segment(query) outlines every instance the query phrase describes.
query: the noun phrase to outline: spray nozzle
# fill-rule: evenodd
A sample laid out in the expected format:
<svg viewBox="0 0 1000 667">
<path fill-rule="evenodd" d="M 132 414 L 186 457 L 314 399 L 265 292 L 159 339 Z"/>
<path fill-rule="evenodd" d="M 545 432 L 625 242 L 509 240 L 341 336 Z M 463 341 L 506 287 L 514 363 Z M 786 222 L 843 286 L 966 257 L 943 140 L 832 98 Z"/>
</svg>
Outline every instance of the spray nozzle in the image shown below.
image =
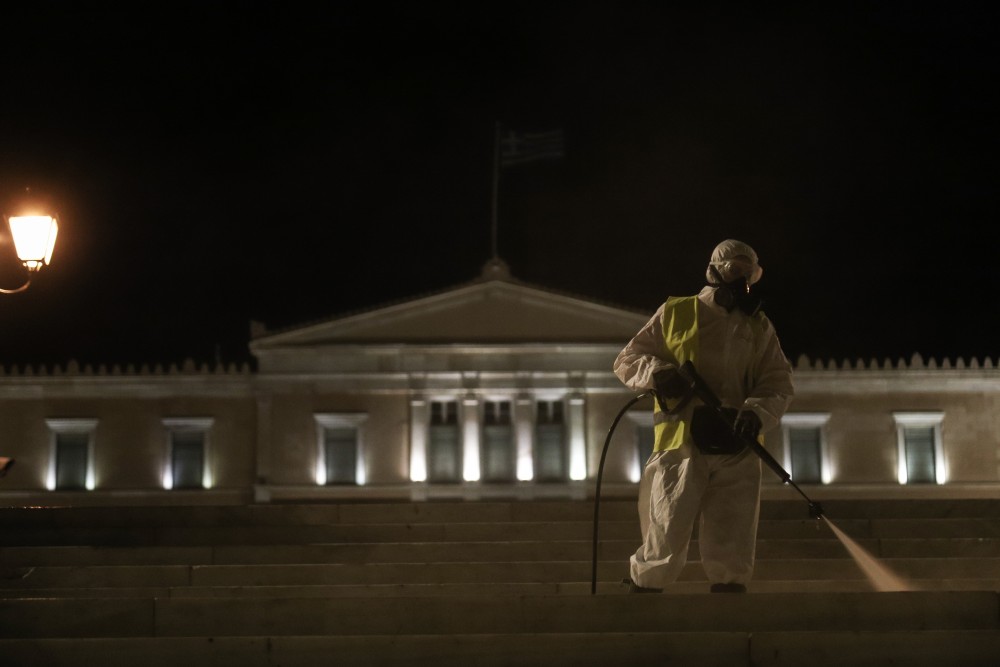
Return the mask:
<svg viewBox="0 0 1000 667">
<path fill-rule="evenodd" d="M 814 519 L 819 519 L 823 517 L 824 513 L 822 508 L 820 504 L 815 502 L 808 502 L 809 512 L 809 516 Z"/>
</svg>

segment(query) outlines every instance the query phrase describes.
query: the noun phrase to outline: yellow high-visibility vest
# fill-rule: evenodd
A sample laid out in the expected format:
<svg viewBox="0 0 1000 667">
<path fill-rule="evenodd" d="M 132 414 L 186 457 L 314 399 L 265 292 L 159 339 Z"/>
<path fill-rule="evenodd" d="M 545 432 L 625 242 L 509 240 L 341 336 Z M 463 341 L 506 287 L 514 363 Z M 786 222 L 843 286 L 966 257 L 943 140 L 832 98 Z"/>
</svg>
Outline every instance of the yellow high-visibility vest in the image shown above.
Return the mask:
<svg viewBox="0 0 1000 667">
<path fill-rule="evenodd" d="M 696 295 L 687 297 L 669 297 L 665 304 L 661 322 L 666 348 L 673 357 L 672 361 L 678 366 L 689 360 L 697 367 L 699 351 L 698 320 L 699 301 Z M 681 399 L 667 399 L 667 405 L 662 407 L 654 397 L 654 451 L 661 451 L 677 449 L 681 446 L 690 427 L 689 423 L 680 418 L 682 411 L 677 414 L 668 414 Z M 759 341 L 762 334 L 762 313 L 758 312 L 750 318 L 750 324 L 754 332 L 755 340 Z M 763 432 L 756 439 L 763 445 Z"/>
<path fill-rule="evenodd" d="M 665 303 L 661 323 L 666 346 L 678 366 L 689 360 L 697 367 L 698 345 L 698 328 L 697 324 L 698 302 L 697 295 L 686 297 L 669 297 Z M 676 405 L 677 400 L 668 400 L 665 409 L 654 398 L 654 451 L 672 450 L 680 447 L 690 426 L 687 422 L 681 420 L 678 415 L 669 415 L 668 411 Z"/>
</svg>

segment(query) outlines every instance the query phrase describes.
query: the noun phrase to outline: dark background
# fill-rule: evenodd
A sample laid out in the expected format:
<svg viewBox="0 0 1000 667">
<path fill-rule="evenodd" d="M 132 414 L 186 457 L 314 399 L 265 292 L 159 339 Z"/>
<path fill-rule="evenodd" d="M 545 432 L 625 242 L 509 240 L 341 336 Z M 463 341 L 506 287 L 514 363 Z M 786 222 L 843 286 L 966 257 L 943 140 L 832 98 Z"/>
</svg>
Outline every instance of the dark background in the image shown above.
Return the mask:
<svg viewBox="0 0 1000 667">
<path fill-rule="evenodd" d="M 251 319 L 276 330 L 436 291 L 475 279 L 491 254 L 491 193 L 494 125 L 566 132 L 566 157 L 502 172 L 497 249 L 516 279 L 650 313 L 666 296 L 698 291 L 711 248 L 725 237 L 742 239 L 757 248 L 765 275 L 758 287 L 787 353 L 827 359 L 998 358 L 997 268 L 997 13 L 992 4 L 882 2 L 851 10 L 829 2 L 783 9 L 669 9 L 669 3 L 284 3 L 112 4 L 65 2 L 5 8 L 0 115 L 0 198 L 7 209 L 26 186 L 52 203 L 62 222 L 53 261 L 23 294 L 0 296 L 0 363 L 154 363 L 246 360 Z M 0 286 L 15 286 L 19 278 L 7 239 L 0 247 Z"/>
</svg>

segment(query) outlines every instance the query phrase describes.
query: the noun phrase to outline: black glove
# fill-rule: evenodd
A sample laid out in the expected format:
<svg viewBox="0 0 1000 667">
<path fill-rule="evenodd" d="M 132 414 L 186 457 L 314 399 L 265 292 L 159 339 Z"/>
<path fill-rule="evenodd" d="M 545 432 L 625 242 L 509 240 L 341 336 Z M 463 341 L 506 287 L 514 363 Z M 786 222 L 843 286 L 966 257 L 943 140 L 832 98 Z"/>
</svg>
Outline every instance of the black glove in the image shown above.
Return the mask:
<svg viewBox="0 0 1000 667">
<path fill-rule="evenodd" d="M 658 399 L 662 404 L 664 399 L 674 399 L 679 398 L 685 395 L 689 388 L 688 384 L 675 367 L 670 367 L 655 372 L 653 376 L 654 386 L 654 391 Z"/>
<path fill-rule="evenodd" d="M 753 410 L 743 409 L 737 416 L 734 423 L 733 430 L 734 434 L 742 439 L 756 440 L 762 427 L 762 422 Z"/>
</svg>

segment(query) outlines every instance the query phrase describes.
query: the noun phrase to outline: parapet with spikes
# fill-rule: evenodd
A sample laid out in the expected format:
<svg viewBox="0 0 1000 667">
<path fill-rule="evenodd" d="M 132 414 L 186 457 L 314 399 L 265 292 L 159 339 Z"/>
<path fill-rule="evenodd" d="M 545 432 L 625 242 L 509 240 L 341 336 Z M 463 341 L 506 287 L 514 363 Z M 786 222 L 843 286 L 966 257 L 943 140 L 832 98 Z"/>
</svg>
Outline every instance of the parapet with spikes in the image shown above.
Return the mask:
<svg viewBox="0 0 1000 667">
<path fill-rule="evenodd" d="M 996 366 L 993 359 L 987 356 L 982 359 L 972 357 L 967 360 L 961 357 L 953 359 L 945 357 L 939 361 L 932 357 L 925 361 L 920 353 L 914 353 L 908 361 L 900 357 L 894 361 L 890 358 L 871 358 L 867 361 L 860 358 L 855 360 L 843 359 L 839 363 L 833 359 L 811 359 L 806 354 L 799 355 L 794 366 L 794 371 L 887 371 L 896 370 L 900 371 L 913 370 L 993 370 Z"/>
<path fill-rule="evenodd" d="M 245 376 L 253 373 L 249 363 L 196 362 L 189 357 L 180 363 L 128 364 L 82 364 L 72 359 L 64 366 L 60 364 L 13 364 L 7 365 L 0 363 L 0 377 L 124 376 L 209 375 Z M 926 360 L 919 353 L 915 353 L 907 360 L 901 357 L 897 358 L 843 360 L 812 358 L 805 354 L 799 354 L 793 367 L 793 371 L 844 371 L 939 370 L 994 370 L 1000 361 L 995 362 L 991 357 L 965 359 L 961 357 L 936 359 L 932 357 Z"/>
<path fill-rule="evenodd" d="M 14 364 L 8 365 L 0 364 L 0 377 L 26 377 L 107 376 L 158 376 L 203 375 L 247 376 L 252 373 L 249 363 L 197 363 L 188 357 L 179 365 L 175 362 L 165 366 L 161 363 L 150 364 L 144 363 L 138 367 L 134 364 L 121 365 L 93 364 L 81 364 L 74 360 L 69 361 L 64 368 L 61 364 L 48 365 Z"/>
</svg>

